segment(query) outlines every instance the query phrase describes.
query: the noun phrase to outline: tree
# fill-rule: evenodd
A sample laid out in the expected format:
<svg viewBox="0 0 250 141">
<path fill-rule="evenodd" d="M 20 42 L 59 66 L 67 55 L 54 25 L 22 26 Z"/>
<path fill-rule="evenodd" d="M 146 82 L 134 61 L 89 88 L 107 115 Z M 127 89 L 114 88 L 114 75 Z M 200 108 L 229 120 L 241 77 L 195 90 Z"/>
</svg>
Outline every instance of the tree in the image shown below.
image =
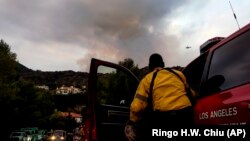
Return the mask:
<svg viewBox="0 0 250 141">
<path fill-rule="evenodd" d="M 145 75 L 149 73 L 149 71 L 148 67 L 145 67 L 141 69 L 138 68 L 138 65 L 135 65 L 134 61 L 132 60 L 134 59 L 128 58 L 124 59 L 123 61 L 119 61 L 119 62 L 118 64 L 123 66 L 127 68 L 137 76 L 140 81 Z"/>
<path fill-rule="evenodd" d="M 1 131 L 4 131 L 3 134 L 9 134 L 7 133 L 11 130 L 11 126 L 3 126 L 7 124 L 5 123 L 10 123 L 11 121 L 10 114 L 11 116 L 14 112 L 15 114 L 15 109 L 13 107 L 13 101 L 17 100 L 17 98 L 15 96 L 17 89 L 15 86 L 16 74 L 16 69 L 15 71 L 16 65 L 16 54 L 11 52 L 10 50 L 10 46 L 1 39 L 0 42 L 0 89 L 0 112 L 2 116 L 0 118 L 0 125 L 2 125 L 0 128 Z"/>
<path fill-rule="evenodd" d="M 10 46 L 2 40 L 0 40 L 0 100 L 0 114 L 1 112 L 0 121 L 0 130 L 4 132 L 1 133 L 4 141 L 10 133 L 10 132 L 24 126 L 37 126 L 42 127 L 49 126 L 49 118 L 53 113 L 55 106 L 51 95 L 49 92 L 40 90 L 35 88 L 33 82 L 26 81 L 19 77 L 17 69 L 18 66 L 16 60 L 16 54 L 10 51 Z"/>
<path fill-rule="evenodd" d="M 130 70 L 131 71 L 138 77 L 140 73 L 140 71 L 137 64 L 136 66 L 133 60 L 134 59 L 128 58 L 127 58 L 122 61 L 119 61 L 118 64 L 123 66 Z"/>
<path fill-rule="evenodd" d="M 0 73 L 0 86 L 3 83 L 11 83 L 11 81 L 13 81 L 16 76 L 16 69 L 15 71 L 16 65 L 16 54 L 11 52 L 10 50 L 10 46 L 1 39 L 0 42 Z"/>
</svg>

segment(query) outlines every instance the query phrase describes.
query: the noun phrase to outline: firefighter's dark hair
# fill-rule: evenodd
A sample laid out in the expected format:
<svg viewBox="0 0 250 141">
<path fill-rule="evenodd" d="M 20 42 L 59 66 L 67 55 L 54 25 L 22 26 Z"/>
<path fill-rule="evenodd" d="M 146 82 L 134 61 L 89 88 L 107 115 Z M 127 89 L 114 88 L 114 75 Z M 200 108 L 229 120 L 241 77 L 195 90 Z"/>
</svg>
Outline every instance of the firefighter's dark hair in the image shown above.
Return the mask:
<svg viewBox="0 0 250 141">
<path fill-rule="evenodd" d="M 149 70 L 152 71 L 157 67 L 164 67 L 165 65 L 161 55 L 156 53 L 155 53 L 151 55 L 149 59 Z"/>
</svg>

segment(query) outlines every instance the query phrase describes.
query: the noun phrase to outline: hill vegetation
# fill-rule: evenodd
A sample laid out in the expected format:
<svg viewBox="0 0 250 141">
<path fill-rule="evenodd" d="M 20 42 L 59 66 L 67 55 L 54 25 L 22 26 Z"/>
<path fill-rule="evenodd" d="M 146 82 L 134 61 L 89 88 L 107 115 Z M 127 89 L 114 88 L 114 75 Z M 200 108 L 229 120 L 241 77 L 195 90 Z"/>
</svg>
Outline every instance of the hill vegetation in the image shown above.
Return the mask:
<svg viewBox="0 0 250 141">
<path fill-rule="evenodd" d="M 66 71 L 53 71 L 55 72 L 49 71 L 45 71 L 45 72 L 38 70 L 35 71 L 30 69 L 19 63 L 18 64 L 18 72 L 21 78 L 28 81 L 32 81 L 35 85 L 44 85 L 49 86 L 49 89 L 52 90 L 56 89 L 57 87 L 66 86 L 73 86 L 78 88 L 82 88 L 82 86 L 87 86 L 88 77 L 88 73 L 84 72 L 75 72 L 70 70 Z"/>
</svg>

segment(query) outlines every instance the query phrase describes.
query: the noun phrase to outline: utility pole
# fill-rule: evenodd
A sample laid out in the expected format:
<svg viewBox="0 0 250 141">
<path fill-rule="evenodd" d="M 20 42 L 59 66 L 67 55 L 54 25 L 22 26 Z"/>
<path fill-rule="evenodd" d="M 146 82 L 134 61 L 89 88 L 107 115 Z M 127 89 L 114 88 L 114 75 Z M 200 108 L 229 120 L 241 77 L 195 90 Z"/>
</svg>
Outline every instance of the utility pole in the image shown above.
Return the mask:
<svg viewBox="0 0 250 141">
<path fill-rule="evenodd" d="M 231 4 L 230 0 L 229 1 L 229 3 L 233 13 L 235 19 L 237 23 L 239 30 L 240 28 L 239 23 L 238 23 L 236 15 Z"/>
</svg>

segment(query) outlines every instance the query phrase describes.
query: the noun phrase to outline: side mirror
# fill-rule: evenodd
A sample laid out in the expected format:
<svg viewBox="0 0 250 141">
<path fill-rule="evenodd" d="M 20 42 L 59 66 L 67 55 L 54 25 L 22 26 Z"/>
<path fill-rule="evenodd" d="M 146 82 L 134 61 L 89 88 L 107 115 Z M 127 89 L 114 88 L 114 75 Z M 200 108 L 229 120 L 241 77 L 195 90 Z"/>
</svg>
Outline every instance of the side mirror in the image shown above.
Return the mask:
<svg viewBox="0 0 250 141">
<path fill-rule="evenodd" d="M 215 75 L 213 76 L 207 80 L 206 84 L 205 82 L 205 88 L 204 86 L 205 91 L 208 95 L 214 93 L 218 92 L 222 89 L 220 87 L 225 81 L 225 79 L 223 75 Z"/>
</svg>

